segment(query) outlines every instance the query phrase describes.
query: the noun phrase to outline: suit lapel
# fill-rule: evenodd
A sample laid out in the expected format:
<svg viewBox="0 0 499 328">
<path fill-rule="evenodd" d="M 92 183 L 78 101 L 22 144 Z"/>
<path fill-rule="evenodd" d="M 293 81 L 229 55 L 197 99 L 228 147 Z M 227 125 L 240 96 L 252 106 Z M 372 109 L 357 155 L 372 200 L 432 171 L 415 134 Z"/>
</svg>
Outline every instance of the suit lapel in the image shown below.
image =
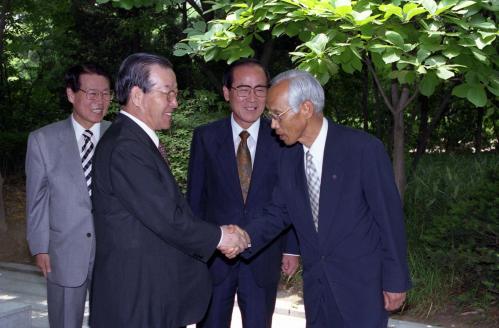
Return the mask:
<svg viewBox="0 0 499 328">
<path fill-rule="evenodd" d="M 265 174 L 269 168 L 270 162 L 265 159 L 270 157 L 271 143 L 274 142 L 269 125 L 262 119 L 260 123 L 258 138 L 255 154 L 255 158 L 253 160 L 253 167 L 250 187 L 247 200 L 247 204 L 250 202 L 254 194 L 259 192 L 257 191 L 261 189 L 262 182 L 264 184 L 265 182 L 263 178 Z M 237 167 L 237 161 L 236 164 Z"/>
<path fill-rule="evenodd" d="M 227 186 L 230 190 L 230 192 L 240 196 L 241 204 L 243 201 L 237 168 L 237 163 L 235 153 L 234 143 L 232 135 L 232 130 L 230 120 L 228 117 L 225 121 L 221 132 L 218 137 L 215 152 L 218 163 L 218 167 L 220 168 L 222 176 L 226 176 Z"/>
<path fill-rule="evenodd" d="M 337 128 L 332 122 L 328 120 L 328 130 L 324 152 L 323 164 L 321 182 L 320 198 L 319 217 L 319 236 L 321 244 L 330 240 L 335 231 L 331 231 L 332 225 L 334 221 L 341 192 L 341 184 L 343 176 L 341 166 L 341 155 L 342 153 L 340 149 L 341 145 L 337 137 Z"/>
<path fill-rule="evenodd" d="M 59 143 L 58 147 L 59 151 L 59 158 L 64 159 L 64 167 L 71 177 L 74 186 L 79 189 L 87 191 L 83 170 L 81 162 L 80 153 L 71 119 L 69 116 L 59 133 Z M 90 197 L 85 197 L 86 201 L 90 201 Z M 87 194 L 82 192 L 82 195 Z"/>
</svg>

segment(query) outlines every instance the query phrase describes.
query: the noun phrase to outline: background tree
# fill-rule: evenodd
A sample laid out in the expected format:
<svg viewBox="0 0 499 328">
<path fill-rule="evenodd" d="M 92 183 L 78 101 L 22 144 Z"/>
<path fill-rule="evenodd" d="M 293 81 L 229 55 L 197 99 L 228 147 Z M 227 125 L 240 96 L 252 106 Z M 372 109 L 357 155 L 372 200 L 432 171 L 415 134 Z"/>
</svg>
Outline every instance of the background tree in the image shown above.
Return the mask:
<svg viewBox="0 0 499 328">
<path fill-rule="evenodd" d="M 393 126 L 392 154 L 396 182 L 402 197 L 406 186 L 405 167 L 405 117 L 405 111 L 418 95 L 431 96 L 439 85 L 446 85 L 453 95 L 466 99 L 476 107 L 493 106 L 489 99 L 499 96 L 499 78 L 497 72 L 498 61 L 495 43 L 498 32 L 495 22 L 498 3 L 486 0 L 445 0 L 438 2 L 431 0 L 394 0 L 385 2 L 340 0 L 332 1 L 236 1 L 217 3 L 215 8 L 225 10 L 226 18 L 212 20 L 207 25 L 200 23 L 189 29 L 187 41 L 177 45 L 176 55 L 194 54 L 201 55 L 206 61 L 220 59 L 231 62 L 241 57 L 254 56 L 254 42 L 265 42 L 264 36 L 279 38 L 284 35 L 297 39 L 300 44 L 289 54 L 298 67 L 311 72 L 324 84 L 341 69 L 349 74 L 366 67 L 372 75 L 383 101 L 392 114 Z M 449 100 L 444 96 L 439 107 L 444 111 Z M 428 128 L 421 136 L 427 138 Z M 384 80 L 390 81 L 387 88 Z"/>
</svg>

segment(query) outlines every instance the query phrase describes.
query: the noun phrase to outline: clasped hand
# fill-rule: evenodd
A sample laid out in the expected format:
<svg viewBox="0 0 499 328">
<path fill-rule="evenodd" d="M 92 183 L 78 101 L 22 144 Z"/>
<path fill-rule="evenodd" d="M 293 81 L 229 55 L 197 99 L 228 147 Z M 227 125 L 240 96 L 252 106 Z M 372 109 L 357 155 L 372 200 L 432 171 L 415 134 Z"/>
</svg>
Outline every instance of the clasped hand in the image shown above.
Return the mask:
<svg viewBox="0 0 499 328">
<path fill-rule="evenodd" d="M 242 252 L 247 248 L 251 246 L 250 236 L 242 229 L 236 225 L 225 225 L 221 227 L 223 231 L 223 237 L 221 242 L 218 247 L 218 248 L 227 258 L 231 259 L 235 257 Z"/>
</svg>

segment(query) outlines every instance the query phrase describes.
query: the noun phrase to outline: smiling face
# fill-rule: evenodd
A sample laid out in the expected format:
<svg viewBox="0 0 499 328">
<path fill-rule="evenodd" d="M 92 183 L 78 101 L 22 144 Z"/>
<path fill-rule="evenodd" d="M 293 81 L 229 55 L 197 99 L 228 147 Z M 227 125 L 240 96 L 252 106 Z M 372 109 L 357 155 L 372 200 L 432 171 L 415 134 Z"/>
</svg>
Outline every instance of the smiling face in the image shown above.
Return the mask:
<svg viewBox="0 0 499 328">
<path fill-rule="evenodd" d="M 266 87 L 268 82 L 265 72 L 260 66 L 253 64 L 247 64 L 235 68 L 233 72 L 233 79 L 231 88 L 224 86 L 223 91 L 225 100 L 229 102 L 233 115 L 235 121 L 244 129 L 249 128 L 261 115 L 265 107 L 265 97 L 257 97 L 253 88 L 246 97 L 239 96 L 237 91 L 235 88 L 246 86 L 251 88 L 260 87 Z"/>
<path fill-rule="evenodd" d="M 158 65 L 152 65 L 149 69 L 149 80 L 154 87 L 145 94 L 138 86 L 132 89 L 132 99 L 138 109 L 135 113 L 137 117 L 141 120 L 153 130 L 162 130 L 170 128 L 172 120 L 172 114 L 178 106 L 176 97 L 177 89 L 177 83 L 175 74 L 172 69 L 162 67 Z"/>
<path fill-rule="evenodd" d="M 89 100 L 86 93 L 81 90 L 95 90 L 99 92 L 110 92 L 110 82 L 106 77 L 96 74 L 81 74 L 79 78 L 80 86 L 80 90 L 74 91 L 70 88 L 66 88 L 67 99 L 73 104 L 73 117 L 80 125 L 86 129 L 91 128 L 95 123 L 99 123 L 107 113 L 110 103 L 110 99 L 106 99 L 100 95 L 94 100 Z"/>
</svg>

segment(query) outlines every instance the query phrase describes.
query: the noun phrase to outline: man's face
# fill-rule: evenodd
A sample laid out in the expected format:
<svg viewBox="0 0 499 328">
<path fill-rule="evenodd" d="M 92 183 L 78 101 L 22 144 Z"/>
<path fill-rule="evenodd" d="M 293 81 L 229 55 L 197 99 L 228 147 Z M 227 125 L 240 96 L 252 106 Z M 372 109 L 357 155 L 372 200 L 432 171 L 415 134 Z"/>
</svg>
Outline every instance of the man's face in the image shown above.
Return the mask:
<svg viewBox="0 0 499 328">
<path fill-rule="evenodd" d="M 172 119 L 172 114 L 178 106 L 177 97 L 178 88 L 177 85 L 176 76 L 172 69 L 162 67 L 158 65 L 151 65 L 149 73 L 149 79 L 153 86 L 149 92 L 145 93 L 142 102 L 142 110 L 141 119 L 152 129 L 156 131 L 170 128 Z"/>
<path fill-rule="evenodd" d="M 69 88 L 66 89 L 67 99 L 73 104 L 73 114 L 74 118 L 80 125 L 86 129 L 91 128 L 96 123 L 100 122 L 107 113 L 111 101 L 110 92 L 110 83 L 108 79 L 102 75 L 92 74 L 81 74 L 79 78 L 80 86 L 80 90 L 74 91 Z"/>
<path fill-rule="evenodd" d="M 282 141 L 287 145 L 292 145 L 299 141 L 299 140 L 303 135 L 306 125 L 306 121 L 301 112 L 295 112 L 291 110 L 288 101 L 288 91 L 289 81 L 283 81 L 270 88 L 267 97 L 267 108 L 275 117 L 279 116 L 279 119 L 272 119 L 271 126 Z"/>
<path fill-rule="evenodd" d="M 229 101 L 231 109 L 233 113 L 234 120 L 244 129 L 249 128 L 261 115 L 265 107 L 265 97 L 267 85 L 267 78 L 265 72 L 259 65 L 249 64 L 236 67 L 233 72 L 233 80 L 231 88 L 223 87 L 224 96 L 226 101 Z M 246 97 L 244 94 L 244 89 L 250 89 Z"/>
</svg>

